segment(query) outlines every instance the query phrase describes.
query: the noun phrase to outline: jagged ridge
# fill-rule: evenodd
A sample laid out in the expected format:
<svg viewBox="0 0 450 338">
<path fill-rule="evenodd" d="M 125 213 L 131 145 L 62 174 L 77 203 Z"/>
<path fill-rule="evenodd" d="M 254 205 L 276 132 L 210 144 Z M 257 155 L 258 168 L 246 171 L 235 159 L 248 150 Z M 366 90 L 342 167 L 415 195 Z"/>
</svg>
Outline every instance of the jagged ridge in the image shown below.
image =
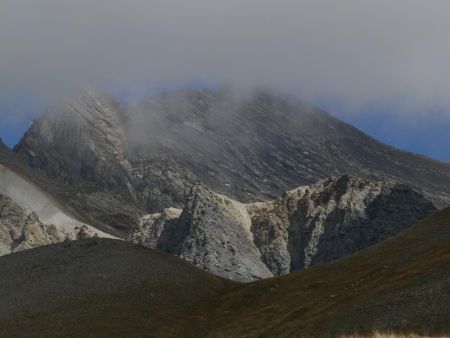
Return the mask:
<svg viewBox="0 0 450 338">
<path fill-rule="evenodd" d="M 4 195 L 0 194 L 0 256 L 37 247 L 61 242 L 65 240 L 85 239 L 94 235 L 90 229 L 85 224 L 78 227 L 74 227 L 72 231 L 63 230 L 52 224 L 47 225 L 40 221 L 38 215 L 34 212 L 29 213 Z"/>
<path fill-rule="evenodd" d="M 344 176 L 323 181 L 315 185 L 301 187 L 286 193 L 276 200 L 261 203 L 243 204 L 211 191 L 201 182 L 194 185 L 183 210 L 167 209 L 161 213 L 144 217 L 140 225 L 128 236 L 131 241 L 174 254 L 218 275 L 236 280 L 247 281 L 286 273 L 318 264 L 324 263 L 361 250 L 398 233 L 405 228 L 430 215 L 436 209 L 422 195 L 405 186 L 389 182 L 371 182 L 353 177 Z"/>
<path fill-rule="evenodd" d="M 105 225 L 113 225 L 123 233 L 135 225 L 140 215 L 161 211 L 167 207 L 181 207 L 192 185 L 199 179 L 214 190 L 242 202 L 272 199 L 289 189 L 333 176 L 348 174 L 369 179 L 394 179 L 412 186 L 425 193 L 439 207 L 450 204 L 450 165 L 399 151 L 378 142 L 352 127 L 301 101 L 266 91 L 258 91 L 246 97 L 237 98 L 227 91 L 179 91 L 144 100 L 138 107 L 123 107 L 113 98 L 98 91 L 89 90 L 65 104 L 54 107 L 35 122 L 15 149 L 16 153 L 34 168 L 55 180 L 70 185 L 77 192 L 66 197 L 71 206 L 81 214 Z"/>
</svg>

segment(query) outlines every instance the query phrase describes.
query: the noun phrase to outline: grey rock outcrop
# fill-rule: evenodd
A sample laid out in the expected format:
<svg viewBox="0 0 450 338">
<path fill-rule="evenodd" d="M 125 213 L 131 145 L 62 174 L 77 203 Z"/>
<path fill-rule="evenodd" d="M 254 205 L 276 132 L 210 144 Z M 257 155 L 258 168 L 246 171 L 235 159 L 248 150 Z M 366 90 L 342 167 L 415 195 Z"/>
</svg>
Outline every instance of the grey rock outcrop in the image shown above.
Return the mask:
<svg viewBox="0 0 450 338">
<path fill-rule="evenodd" d="M 259 258 L 260 254 L 253 241 L 253 235 L 250 230 L 251 221 L 244 206 L 223 196 L 213 193 L 202 184 L 198 183 L 194 185 L 184 207 L 183 211 L 176 209 L 166 209 L 160 214 L 145 216 L 142 225 L 128 238 L 134 242 L 174 254 L 208 271 L 226 278 L 243 281 L 265 278 L 273 275 L 264 263 Z"/>
<path fill-rule="evenodd" d="M 36 213 L 33 212 L 29 213 L 4 195 L 0 194 L 0 256 L 37 247 L 60 242 L 66 240 L 87 239 L 96 235 L 84 224 L 79 227 L 75 227 L 72 231 L 58 229 L 56 225 L 42 223 Z"/>
<path fill-rule="evenodd" d="M 54 225 L 49 225 L 42 223 L 34 212 L 29 213 L 15 203 L 9 198 L 0 193 L 0 255 L 3 255 L 49 244 L 61 242 L 67 239 L 75 239 L 80 237 L 81 229 L 75 229 L 75 231 L 70 233 L 61 231 Z M 87 237 L 92 237 L 84 230 L 82 236 Z"/>
<path fill-rule="evenodd" d="M 204 184 L 197 184 L 192 188 L 182 212 L 178 209 L 166 209 L 161 213 L 143 217 L 141 224 L 129 235 L 129 240 L 174 254 L 218 275 L 235 280 L 248 281 L 273 275 L 279 275 L 336 259 L 359 251 L 398 233 L 407 227 L 428 216 L 436 210 L 433 205 L 420 194 L 406 186 L 392 182 L 372 182 L 347 175 L 326 180 L 310 186 L 304 186 L 285 193 L 276 200 L 249 204 L 243 204 L 211 191 Z"/>
<path fill-rule="evenodd" d="M 312 184 L 320 179 L 347 174 L 372 180 L 392 179 L 410 185 L 424 194 L 440 207 L 450 204 L 450 165 L 398 150 L 380 143 L 356 129 L 299 100 L 265 91 L 259 91 L 247 96 L 238 98 L 226 90 L 210 91 L 178 91 L 146 99 L 135 107 L 124 107 L 113 98 L 98 91 L 89 90 L 65 104 L 54 107 L 34 122 L 24 137 L 14 150 L 28 165 L 60 184 L 67 186 L 63 197 L 72 208 L 91 223 L 95 221 L 105 226 L 112 225 L 123 234 L 136 224 L 140 216 L 161 211 L 168 207 L 181 208 L 193 184 L 200 180 L 217 192 L 246 203 L 258 200 L 274 199 L 283 192 L 298 186 Z"/>
<path fill-rule="evenodd" d="M 125 137 L 122 124 L 124 113 L 119 103 L 113 98 L 91 89 L 81 91 L 79 96 L 51 108 L 37 121 L 33 123 L 21 142 L 15 150 L 27 156 L 30 165 L 34 168 L 42 171 L 64 183 L 93 182 L 98 186 L 112 188 L 117 185 L 127 185 L 127 174 L 131 169 L 126 153 Z"/>
<path fill-rule="evenodd" d="M 303 187 L 287 192 L 275 201 L 254 204 L 247 207 L 252 218 L 252 226 L 258 246 L 263 254 L 263 260 L 278 273 L 285 273 L 317 264 L 321 264 L 358 251 L 368 247 L 398 233 L 405 228 L 428 216 L 436 210 L 433 205 L 420 194 L 408 187 L 394 182 L 372 182 L 345 175 L 338 178 L 329 179 L 308 187 Z"/>
<path fill-rule="evenodd" d="M 57 199 L 67 200 L 70 206 L 83 218 L 97 223 L 106 230 L 110 225 L 122 230 L 124 226 L 135 223 L 140 214 L 134 205 L 136 198 L 132 184 L 130 183 L 131 167 L 127 157 L 127 148 L 123 127 L 125 116 L 124 110 L 114 98 L 92 89 L 82 90 L 78 97 L 50 108 L 39 120 L 33 123 L 20 143 L 15 149 L 33 170 L 36 174 L 44 174 L 59 185 Z"/>
<path fill-rule="evenodd" d="M 8 253 L 15 250 L 19 250 L 52 243 L 63 240 L 67 237 L 73 239 L 84 237 L 90 237 L 96 234 L 101 237 L 113 237 L 93 226 L 88 222 L 82 221 L 67 210 L 63 204 L 55 199 L 40 185 L 49 181 L 41 181 L 41 177 L 32 175 L 15 163 L 8 163 L 9 167 L 3 165 L 4 157 L 0 156 L 0 216 L 2 244 L 2 254 Z M 43 185 L 48 189 L 54 185 Z"/>
<path fill-rule="evenodd" d="M 169 251 L 171 246 L 173 246 L 172 239 L 175 243 L 175 239 L 171 237 L 172 232 L 178 223 L 178 220 L 182 212 L 182 209 L 170 208 L 166 208 L 160 213 L 147 215 L 141 218 L 138 227 L 130 234 L 128 239 L 134 243 L 144 245 L 153 248 L 158 248 L 164 250 Z"/>
</svg>

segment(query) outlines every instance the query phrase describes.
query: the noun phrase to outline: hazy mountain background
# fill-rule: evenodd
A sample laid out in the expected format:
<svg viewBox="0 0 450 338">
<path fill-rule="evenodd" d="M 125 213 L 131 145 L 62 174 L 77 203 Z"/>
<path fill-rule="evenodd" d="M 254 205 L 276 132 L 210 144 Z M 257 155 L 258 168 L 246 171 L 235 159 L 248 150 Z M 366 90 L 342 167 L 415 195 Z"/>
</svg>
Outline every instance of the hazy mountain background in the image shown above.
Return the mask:
<svg viewBox="0 0 450 338">
<path fill-rule="evenodd" d="M 70 187 L 60 198 L 72 208 L 105 225 L 111 225 L 125 231 L 136 224 L 136 220 L 141 213 L 158 212 L 167 207 L 181 207 L 192 185 L 200 180 L 215 191 L 242 202 L 251 202 L 276 198 L 285 191 L 334 176 L 349 174 L 373 180 L 389 179 L 410 185 L 423 193 L 439 207 L 449 205 L 450 165 L 421 156 L 403 152 L 379 142 L 351 126 L 296 98 L 265 90 L 235 94 L 227 90 L 209 91 L 176 91 L 145 99 L 136 106 L 127 107 L 111 96 L 96 90 L 88 89 L 58 105 L 51 107 L 33 123 L 14 151 L 25 164 L 50 180 Z"/>
<path fill-rule="evenodd" d="M 239 1 L 195 0 L 188 2 L 158 0 L 152 1 L 132 0 L 127 2 L 102 0 L 68 2 L 41 0 L 38 7 L 33 0 L 18 1 L 6 0 L 0 3 L 0 45 L 3 49 L 0 64 L 0 133 L 9 146 L 14 146 L 28 127 L 30 116 L 38 116 L 50 105 L 73 94 L 74 90 L 89 84 L 106 91 L 130 104 L 149 95 L 180 88 L 213 89 L 223 83 L 239 86 L 241 90 L 255 86 L 268 86 L 297 96 L 353 124 L 381 141 L 401 148 L 449 161 L 449 135 L 446 131 L 450 128 L 449 78 L 446 74 L 450 52 L 447 40 L 449 2 L 444 0 L 423 1 L 413 0 L 363 2 L 356 0 L 282 1 L 250 0 Z"/>
</svg>

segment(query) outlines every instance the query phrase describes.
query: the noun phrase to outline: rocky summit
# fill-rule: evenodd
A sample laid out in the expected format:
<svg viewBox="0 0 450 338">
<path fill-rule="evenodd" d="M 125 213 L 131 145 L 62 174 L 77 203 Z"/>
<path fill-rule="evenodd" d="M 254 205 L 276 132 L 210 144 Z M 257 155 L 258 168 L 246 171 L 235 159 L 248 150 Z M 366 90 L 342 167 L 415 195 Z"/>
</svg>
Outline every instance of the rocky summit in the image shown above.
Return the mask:
<svg viewBox="0 0 450 338">
<path fill-rule="evenodd" d="M 140 224 L 129 236 L 130 241 L 171 253 L 215 274 L 238 281 L 249 281 L 276 275 L 286 274 L 292 271 L 327 262 L 359 251 L 398 233 L 407 227 L 428 216 L 437 209 L 419 193 L 403 185 L 392 182 L 373 182 L 345 175 L 308 186 L 303 186 L 285 193 L 277 199 L 266 202 L 244 204 L 213 192 L 200 182 L 194 185 L 182 210 L 169 208 L 160 213 L 144 216 Z"/>
<path fill-rule="evenodd" d="M 111 225 L 123 235 L 133 228 L 142 215 L 161 211 L 169 207 L 181 208 L 194 182 L 201 181 L 215 191 L 238 201 L 247 203 L 275 198 L 285 191 L 301 185 L 310 185 L 321 179 L 347 174 L 372 180 L 392 179 L 411 186 L 424 194 L 439 208 L 450 204 L 450 165 L 420 156 L 400 151 L 376 141 L 355 128 L 300 100 L 265 90 L 239 96 L 228 90 L 206 91 L 177 91 L 146 98 L 135 106 L 124 106 L 114 98 L 95 90 L 85 90 L 79 96 L 51 108 L 34 122 L 15 149 L 15 153 L 35 171 L 58 183 L 69 187 L 61 198 L 82 217 L 104 229 Z"/>
</svg>

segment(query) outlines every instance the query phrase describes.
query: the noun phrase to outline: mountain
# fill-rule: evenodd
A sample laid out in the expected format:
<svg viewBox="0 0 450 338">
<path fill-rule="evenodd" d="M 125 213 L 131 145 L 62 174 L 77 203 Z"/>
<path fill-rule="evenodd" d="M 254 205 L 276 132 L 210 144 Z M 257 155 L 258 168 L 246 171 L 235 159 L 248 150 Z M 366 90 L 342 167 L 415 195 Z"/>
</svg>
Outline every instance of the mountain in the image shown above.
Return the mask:
<svg viewBox="0 0 450 338">
<path fill-rule="evenodd" d="M 450 165 L 397 150 L 382 144 L 352 127 L 297 99 L 262 90 L 239 96 L 227 90 L 207 91 L 176 91 L 148 98 L 134 106 L 125 106 L 113 97 L 97 90 L 86 89 L 77 96 L 52 107 L 32 124 L 13 152 L 0 144 L 0 164 L 5 168 L 0 190 L 8 210 L 16 210 L 16 214 L 3 213 L 2 234 L 5 253 L 77 237 L 80 229 L 92 235 L 119 237 L 173 254 L 217 275 L 239 281 L 248 281 L 280 275 L 330 261 L 359 251 L 390 237 L 434 212 L 435 208 L 427 199 L 439 207 L 450 202 Z M 30 223 L 37 235 L 30 239 Z"/>
<path fill-rule="evenodd" d="M 391 179 L 418 189 L 439 208 L 450 204 L 450 164 L 403 152 L 380 143 L 351 126 L 297 99 L 262 90 L 239 96 L 227 90 L 207 91 L 176 91 L 149 98 L 132 107 L 123 106 L 114 98 L 95 90 L 84 90 L 80 95 L 49 109 L 45 114 L 35 121 L 14 150 L 18 157 L 37 172 L 53 181 L 71 188 L 64 196 L 68 206 L 84 218 L 104 229 L 111 225 L 123 236 L 136 224 L 142 215 L 161 211 L 169 207 L 181 208 L 194 182 L 201 181 L 217 192 L 246 203 L 277 198 L 284 191 L 331 177 L 346 174 L 373 180 Z"/>
<path fill-rule="evenodd" d="M 175 257 L 122 241 L 106 239 L 90 239 L 61 243 L 0 257 L 2 276 L 0 280 L 0 333 L 5 336 L 29 336 L 38 333 L 42 336 L 105 336 L 206 337 L 305 336 L 317 337 L 351 335 L 369 335 L 375 332 L 432 336 L 446 336 L 450 334 L 450 315 L 448 311 L 450 282 L 450 208 L 439 212 L 424 221 L 377 245 L 358 253 L 321 266 L 317 266 L 283 276 L 245 284 L 227 281 L 196 268 Z"/>
<path fill-rule="evenodd" d="M 357 252 L 396 234 L 437 211 L 430 202 L 409 187 L 391 182 L 373 182 L 345 175 L 340 177 L 326 180 L 311 186 L 304 186 L 285 193 L 276 200 L 246 204 L 240 203 L 210 190 L 202 183 L 195 184 L 186 200 L 183 210 L 169 208 L 160 213 L 143 216 L 139 226 L 127 237 L 130 241 L 173 254 L 219 276 L 240 281 L 248 281 L 282 274 L 320 264 Z"/>
</svg>

